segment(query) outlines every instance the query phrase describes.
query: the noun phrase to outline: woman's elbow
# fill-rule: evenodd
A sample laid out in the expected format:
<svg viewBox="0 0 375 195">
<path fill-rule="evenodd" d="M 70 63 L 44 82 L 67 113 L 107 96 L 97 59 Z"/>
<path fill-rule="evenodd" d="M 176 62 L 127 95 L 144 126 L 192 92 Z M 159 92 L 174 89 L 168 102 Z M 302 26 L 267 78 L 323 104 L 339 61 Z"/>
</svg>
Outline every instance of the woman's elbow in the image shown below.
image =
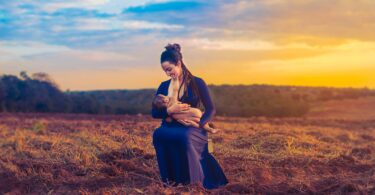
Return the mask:
<svg viewBox="0 0 375 195">
<path fill-rule="evenodd" d="M 151 116 L 156 119 L 158 119 L 162 118 L 160 114 L 155 110 L 152 110 L 151 112 Z"/>
<path fill-rule="evenodd" d="M 216 108 L 214 107 L 213 106 L 210 110 L 210 115 L 213 116 L 216 114 Z"/>
<path fill-rule="evenodd" d="M 151 116 L 156 119 L 162 119 L 167 117 L 168 116 L 168 112 L 166 110 L 160 109 L 162 110 L 155 108 L 153 108 L 152 111 Z"/>
<path fill-rule="evenodd" d="M 212 113 L 212 115 L 216 115 L 216 108 L 213 108 Z"/>
</svg>

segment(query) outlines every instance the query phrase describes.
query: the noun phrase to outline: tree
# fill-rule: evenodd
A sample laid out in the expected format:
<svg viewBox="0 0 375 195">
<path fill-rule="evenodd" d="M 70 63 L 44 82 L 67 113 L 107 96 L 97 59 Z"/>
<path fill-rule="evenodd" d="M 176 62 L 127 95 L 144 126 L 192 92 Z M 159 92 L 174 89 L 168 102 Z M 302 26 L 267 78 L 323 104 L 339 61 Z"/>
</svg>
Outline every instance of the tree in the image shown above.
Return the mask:
<svg viewBox="0 0 375 195">
<path fill-rule="evenodd" d="M 58 85 L 47 73 L 42 72 L 38 72 L 33 74 L 32 73 L 32 78 L 33 80 L 37 80 L 42 82 L 46 82 L 54 86 L 55 88 L 60 89 Z"/>
<path fill-rule="evenodd" d="M 0 78 L 0 112 L 6 112 L 5 101 L 5 90 L 2 80 L 2 75 Z"/>
<path fill-rule="evenodd" d="M 28 76 L 26 71 L 21 71 L 20 74 L 21 78 L 25 80 L 29 80 L 32 79 Z"/>
</svg>

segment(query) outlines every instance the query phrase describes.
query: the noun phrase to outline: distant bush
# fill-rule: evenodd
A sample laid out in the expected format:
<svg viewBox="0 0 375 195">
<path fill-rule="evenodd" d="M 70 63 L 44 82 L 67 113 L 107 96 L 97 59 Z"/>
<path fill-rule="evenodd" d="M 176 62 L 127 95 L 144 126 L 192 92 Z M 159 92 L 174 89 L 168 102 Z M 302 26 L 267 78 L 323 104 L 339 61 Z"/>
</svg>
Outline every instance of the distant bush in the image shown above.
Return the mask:
<svg viewBox="0 0 375 195">
<path fill-rule="evenodd" d="M 0 111 L 5 112 L 65 112 L 68 101 L 68 97 L 62 92 L 52 83 L 46 81 L 35 79 L 29 78 L 25 73 L 21 73 L 23 80 L 15 76 L 9 75 L 4 75 L 0 77 Z"/>
<path fill-rule="evenodd" d="M 250 86 L 212 86 L 210 87 L 217 111 L 217 115 L 234 116 L 270 116 L 274 117 L 291 116 L 300 116 L 306 113 L 309 109 L 309 103 L 301 100 L 295 100 L 292 96 L 288 96 L 282 93 L 282 90 L 275 90 L 276 87 L 259 85 L 254 85 Z"/>
</svg>

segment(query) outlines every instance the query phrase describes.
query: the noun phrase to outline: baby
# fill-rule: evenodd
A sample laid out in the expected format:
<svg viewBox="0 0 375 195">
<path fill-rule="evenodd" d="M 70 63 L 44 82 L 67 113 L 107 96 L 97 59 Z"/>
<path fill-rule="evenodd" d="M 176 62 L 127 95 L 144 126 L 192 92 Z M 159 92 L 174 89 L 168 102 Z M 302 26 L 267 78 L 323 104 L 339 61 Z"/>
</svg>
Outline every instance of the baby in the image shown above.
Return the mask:
<svg viewBox="0 0 375 195">
<path fill-rule="evenodd" d="M 178 113 L 172 113 L 171 116 L 173 118 L 167 117 L 166 120 L 167 122 L 171 122 L 172 118 L 176 119 L 178 122 L 186 126 L 192 125 L 193 126 L 197 128 L 199 128 L 199 122 L 202 116 L 202 111 L 196 108 L 191 107 L 186 111 L 188 112 Z M 159 94 L 154 98 L 153 103 L 157 108 L 167 108 L 171 106 L 175 103 L 179 103 L 172 97 L 168 97 L 161 94 Z M 218 132 L 219 131 L 212 123 L 208 123 L 204 125 L 203 129 L 213 134 Z"/>
</svg>

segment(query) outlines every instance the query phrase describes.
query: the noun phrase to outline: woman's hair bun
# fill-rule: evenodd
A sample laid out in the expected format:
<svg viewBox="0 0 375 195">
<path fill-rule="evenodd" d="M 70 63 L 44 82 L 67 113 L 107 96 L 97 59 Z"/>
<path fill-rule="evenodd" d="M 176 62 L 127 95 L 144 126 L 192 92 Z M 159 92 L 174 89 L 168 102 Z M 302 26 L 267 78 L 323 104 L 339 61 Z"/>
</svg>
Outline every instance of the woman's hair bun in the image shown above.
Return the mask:
<svg viewBox="0 0 375 195">
<path fill-rule="evenodd" d="M 169 43 L 166 47 L 165 45 L 166 50 L 174 50 L 180 52 L 181 52 L 181 46 L 180 45 L 176 43 L 172 44 Z"/>
<path fill-rule="evenodd" d="M 163 63 L 165 61 L 169 61 L 174 64 L 177 64 L 179 60 L 180 62 L 182 59 L 181 46 L 179 44 L 175 43 L 171 44 L 172 43 L 168 43 L 167 47 L 166 45 L 165 48 L 166 50 L 162 52 L 161 59 L 161 63 Z"/>
</svg>

